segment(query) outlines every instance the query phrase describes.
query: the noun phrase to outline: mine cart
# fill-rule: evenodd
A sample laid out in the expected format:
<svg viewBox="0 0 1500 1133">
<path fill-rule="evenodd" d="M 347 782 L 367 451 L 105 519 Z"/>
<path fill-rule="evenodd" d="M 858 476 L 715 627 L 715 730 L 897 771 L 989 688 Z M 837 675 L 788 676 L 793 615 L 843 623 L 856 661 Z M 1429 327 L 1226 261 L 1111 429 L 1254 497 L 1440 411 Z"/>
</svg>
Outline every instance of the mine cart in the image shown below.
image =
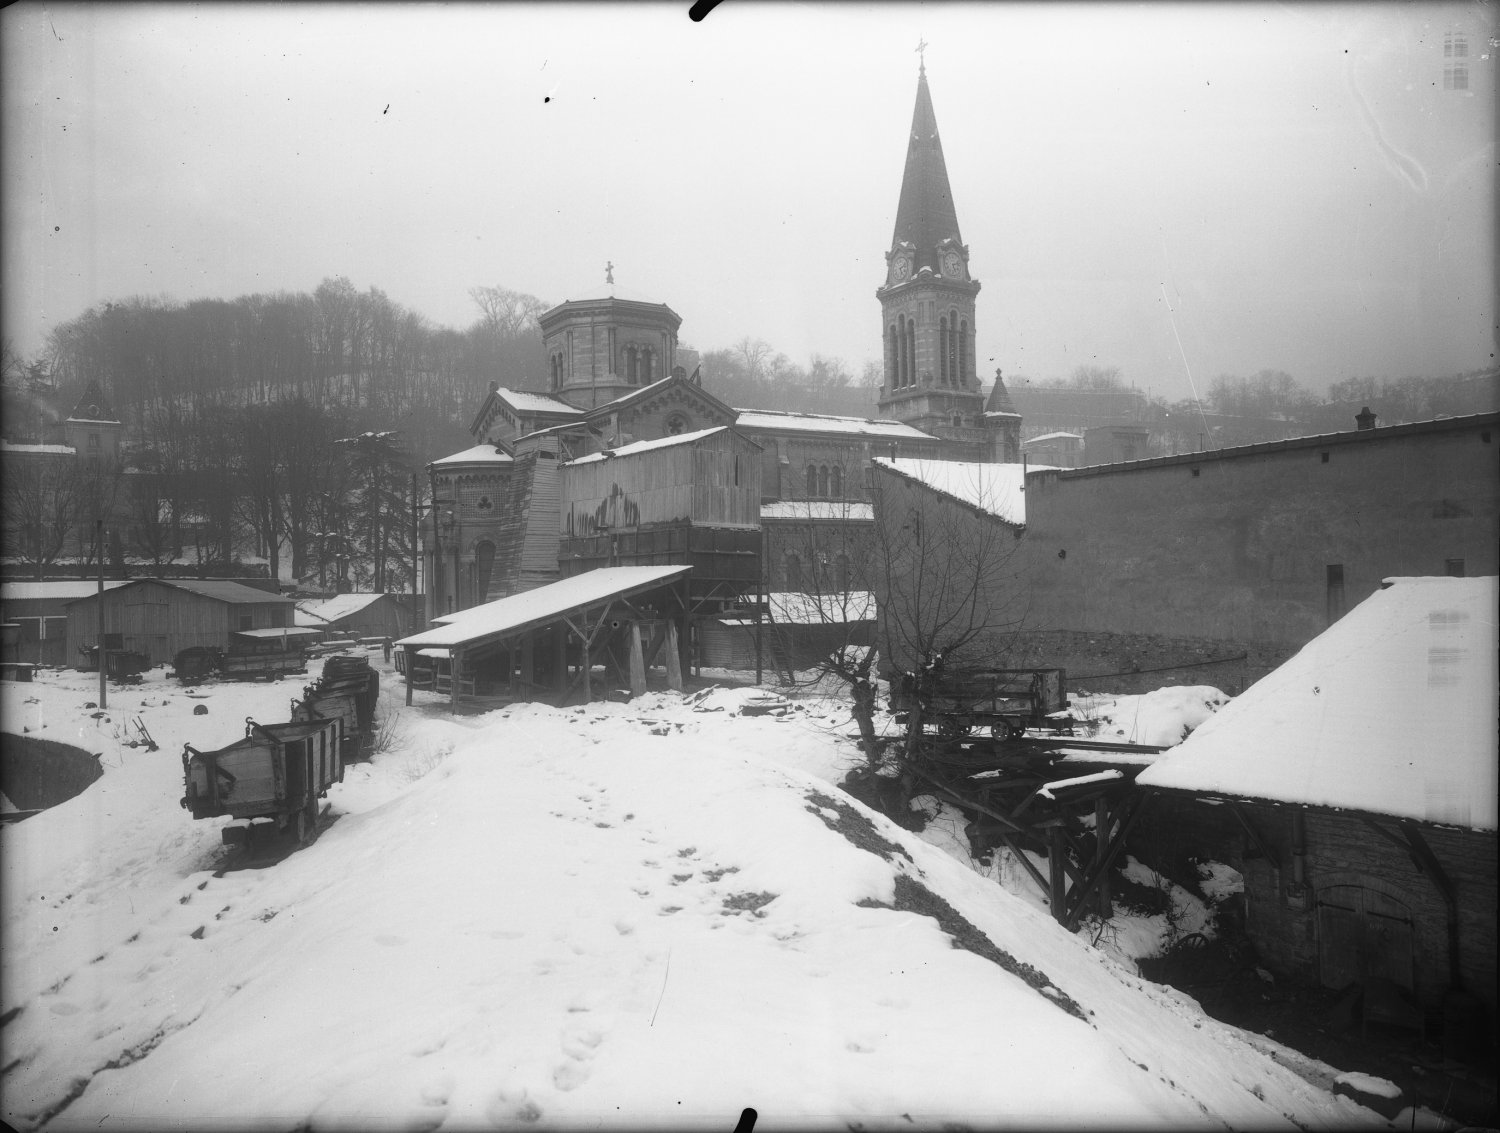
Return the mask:
<svg viewBox="0 0 1500 1133">
<path fill-rule="evenodd" d="M 195 683 L 215 674 L 218 670 L 220 662 L 220 651 L 208 646 L 190 646 L 178 652 L 173 660 L 174 677 L 184 683 Z"/>
<path fill-rule="evenodd" d="M 891 708 L 898 714 L 906 714 L 921 705 L 924 729 L 951 736 L 964 736 L 977 727 L 988 727 L 998 739 L 1019 735 L 1028 728 L 1057 726 L 1049 717 L 1069 707 L 1066 695 L 1066 673 L 1060 668 L 1037 669 L 1001 669 L 929 670 L 920 680 L 911 674 L 898 674 L 891 679 Z M 919 683 L 928 686 L 919 692 Z"/>
<path fill-rule="evenodd" d="M 306 672 L 305 650 L 300 637 L 301 631 L 263 630 L 250 630 L 231 633 L 228 650 L 220 658 L 219 671 L 222 678 L 239 680 L 273 679 L 284 674 Z"/>
<path fill-rule="evenodd" d="M 293 703 L 292 718 L 299 721 L 339 718 L 344 725 L 342 755 L 345 762 L 368 757 L 374 741 L 374 720 L 379 692 L 379 674 L 364 656 L 337 656 L 327 659 L 320 680 L 304 688 L 304 698 Z"/>
<path fill-rule="evenodd" d="M 344 777 L 340 750 L 344 723 L 336 719 L 261 725 L 247 718 L 245 738 L 219 750 L 203 752 L 185 744 L 183 757 L 186 796 L 180 802 L 196 819 L 225 816 L 241 819 L 273 818 L 279 830 L 294 825 L 299 843 L 310 841 L 315 831 L 319 798 Z M 226 827 L 224 842 L 244 841 L 244 831 Z"/>
</svg>

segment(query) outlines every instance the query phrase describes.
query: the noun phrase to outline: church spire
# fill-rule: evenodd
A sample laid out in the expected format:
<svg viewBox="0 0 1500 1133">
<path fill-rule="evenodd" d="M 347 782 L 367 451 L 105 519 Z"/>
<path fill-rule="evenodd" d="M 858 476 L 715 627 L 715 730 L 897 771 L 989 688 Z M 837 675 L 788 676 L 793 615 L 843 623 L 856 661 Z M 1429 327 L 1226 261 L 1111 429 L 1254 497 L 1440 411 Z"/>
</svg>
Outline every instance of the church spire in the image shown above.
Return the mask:
<svg viewBox="0 0 1500 1133">
<path fill-rule="evenodd" d="M 909 269 L 913 277 L 926 268 L 952 277 L 956 272 L 943 270 L 943 260 L 946 253 L 956 249 L 962 256 L 962 243 L 924 63 L 920 71 L 891 254 L 900 254 L 903 249 L 910 258 Z"/>
</svg>

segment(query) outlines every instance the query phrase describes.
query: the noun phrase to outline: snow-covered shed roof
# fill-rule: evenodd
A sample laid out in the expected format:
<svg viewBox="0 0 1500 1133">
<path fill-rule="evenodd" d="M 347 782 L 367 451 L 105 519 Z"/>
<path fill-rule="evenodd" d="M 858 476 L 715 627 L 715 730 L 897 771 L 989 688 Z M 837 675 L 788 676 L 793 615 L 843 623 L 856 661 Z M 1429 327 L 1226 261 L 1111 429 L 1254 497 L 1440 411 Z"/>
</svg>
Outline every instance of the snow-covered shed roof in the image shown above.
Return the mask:
<svg viewBox="0 0 1500 1133">
<path fill-rule="evenodd" d="M 308 615 L 315 620 L 304 623 L 310 625 L 331 624 L 359 612 L 387 595 L 381 593 L 343 593 L 321 600 L 305 601 L 298 603 L 298 613 Z"/>
<path fill-rule="evenodd" d="M 893 439 L 905 439 L 927 441 L 936 440 L 931 435 L 899 421 L 767 410 L 737 410 L 738 416 L 736 424 L 742 431 L 783 430 L 859 435 Z"/>
<path fill-rule="evenodd" d="M 1485 830 L 1497 829 L 1497 578 L 1395 578 L 1211 718 L 1136 779 L 1139 786 L 1354 811 Z"/>
<path fill-rule="evenodd" d="M 162 579 L 153 578 L 132 580 L 121 584 L 121 588 L 148 585 L 158 585 L 182 590 L 215 600 L 235 604 L 295 604 L 293 599 L 226 579 Z M 94 596 L 92 591 L 75 601 Z"/>
<path fill-rule="evenodd" d="M 503 464 L 512 462 L 513 458 L 490 443 L 483 443 L 431 462 L 431 467 L 462 464 L 485 463 Z"/>
<path fill-rule="evenodd" d="M 1057 431 L 1033 437 L 1022 442 L 1022 447 L 1033 444 L 1055 440 L 1065 440 L 1084 441 L 1082 435 L 1066 431 Z"/>
<path fill-rule="evenodd" d="M 873 507 L 870 503 L 842 500 L 784 500 L 761 503 L 761 520 L 802 520 L 865 522 L 873 521 Z"/>
<path fill-rule="evenodd" d="M 725 431 L 728 426 L 718 426 L 711 428 L 662 437 L 657 439 L 635 442 L 612 449 L 587 455 L 565 463 L 565 465 L 576 465 L 605 460 L 615 457 L 637 455 L 651 450 L 669 448 L 677 445 L 693 443 L 715 433 Z"/>
<path fill-rule="evenodd" d="M 457 646 L 484 639 L 501 637 L 554 621 L 568 612 L 653 588 L 681 577 L 693 568 L 683 565 L 604 567 L 475 607 L 436 618 L 438 626 L 397 641 L 398 646 L 418 648 Z"/>
<path fill-rule="evenodd" d="M 96 594 L 99 588 L 98 582 L 91 580 L 61 580 L 36 582 L 6 582 L 0 585 L 0 601 L 71 600 Z M 111 580 L 103 583 L 104 590 L 110 590 L 125 585 L 127 581 Z"/>
<path fill-rule="evenodd" d="M 876 458 L 875 463 L 972 507 L 1018 526 L 1025 525 L 1024 477 L 1027 471 L 1038 471 L 1040 466 L 1009 463 L 976 463 L 904 458 Z"/>
<path fill-rule="evenodd" d="M 769 616 L 765 624 L 798 625 L 817 625 L 873 621 L 876 617 L 877 607 L 874 595 L 866 591 L 814 595 L 798 592 L 771 592 L 766 595 Z M 724 625 L 753 625 L 753 619 L 741 617 L 716 618 Z"/>
</svg>

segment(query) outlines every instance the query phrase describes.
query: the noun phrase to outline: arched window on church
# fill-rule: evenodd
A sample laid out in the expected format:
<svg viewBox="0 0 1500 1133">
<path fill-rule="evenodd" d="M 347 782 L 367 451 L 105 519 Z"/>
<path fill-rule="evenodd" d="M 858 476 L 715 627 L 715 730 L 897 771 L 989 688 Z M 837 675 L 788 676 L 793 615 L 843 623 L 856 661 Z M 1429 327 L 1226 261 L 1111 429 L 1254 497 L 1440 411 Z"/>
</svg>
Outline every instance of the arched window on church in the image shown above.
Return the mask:
<svg viewBox="0 0 1500 1133">
<path fill-rule="evenodd" d="M 966 319 L 960 323 L 958 339 L 957 376 L 959 386 L 966 386 L 969 376 L 968 347 L 969 329 Z"/>
<path fill-rule="evenodd" d="M 785 559 L 785 586 L 788 591 L 801 591 L 803 583 L 801 558 L 795 551 L 787 551 Z"/>
<path fill-rule="evenodd" d="M 907 363 L 908 385 L 913 386 L 917 384 L 917 372 L 915 348 L 916 344 L 915 326 L 914 322 L 908 324 L 907 349 Z"/>
<path fill-rule="evenodd" d="M 488 592 L 492 574 L 495 547 L 492 542 L 485 540 L 475 545 L 473 561 L 471 565 L 473 588 L 473 604 L 479 604 L 488 601 Z"/>
<path fill-rule="evenodd" d="M 899 388 L 899 379 L 897 369 L 897 336 L 896 325 L 893 323 L 888 326 L 886 336 L 886 364 L 887 382 L 892 390 Z"/>
<path fill-rule="evenodd" d="M 946 316 L 939 318 L 939 376 L 940 384 L 945 385 L 949 384 L 950 376 L 948 353 L 949 324 Z"/>
<path fill-rule="evenodd" d="M 836 560 L 836 583 L 840 593 L 847 594 L 850 590 L 850 557 L 845 553 L 840 553 Z"/>
<path fill-rule="evenodd" d="M 650 384 L 654 379 L 654 360 L 653 351 L 649 348 L 642 348 L 640 353 L 641 361 L 639 376 L 639 384 Z"/>
<path fill-rule="evenodd" d="M 818 471 L 818 496 L 826 499 L 829 495 L 829 470 L 827 466 L 821 466 Z"/>
<path fill-rule="evenodd" d="M 809 498 L 816 498 L 818 481 L 816 465 L 808 464 L 806 471 L 806 496 Z"/>
<path fill-rule="evenodd" d="M 828 493 L 829 497 L 835 499 L 842 498 L 843 493 L 841 468 L 835 464 L 829 471 L 829 489 Z"/>
</svg>

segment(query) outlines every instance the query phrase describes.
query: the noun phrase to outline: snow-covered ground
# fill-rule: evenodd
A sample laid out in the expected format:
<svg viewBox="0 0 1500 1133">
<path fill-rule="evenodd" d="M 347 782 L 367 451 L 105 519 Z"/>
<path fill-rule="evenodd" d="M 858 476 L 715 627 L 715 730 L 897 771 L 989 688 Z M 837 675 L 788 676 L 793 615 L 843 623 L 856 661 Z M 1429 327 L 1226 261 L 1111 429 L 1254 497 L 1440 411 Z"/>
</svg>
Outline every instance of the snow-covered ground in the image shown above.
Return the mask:
<svg viewBox="0 0 1500 1133">
<path fill-rule="evenodd" d="M 695 699 L 664 693 L 578 709 L 529 705 L 455 719 L 431 696 L 406 709 L 387 669 L 388 746 L 329 793 L 333 821 L 315 843 L 270 868 L 223 873 L 218 821 L 194 821 L 180 808 L 182 743 L 216 748 L 242 735 L 244 717 L 281 721 L 302 681 L 181 689 L 155 669 L 140 686 L 110 689 L 108 713 L 91 716 L 96 677 L 43 671 L 36 683 L 0 685 L 5 726 L 100 752 L 105 775 L 79 797 L 3 831 L 3 1118 L 18 1128 L 257 1128 L 732 1127 L 749 1106 L 759 1127 L 930 1128 L 947 1125 L 1321 1127 L 1377 1124 L 1375 1113 L 1330 1092 L 1333 1072 L 1204 1016 L 1189 998 L 1142 980 L 1129 965 L 1058 927 L 1036 901 L 1010 893 L 968 865 L 960 828 L 951 853 L 871 812 L 832 785 L 857 761 L 847 711 L 838 701 L 802 701 L 783 716 L 738 714 L 757 689 L 721 689 Z M 161 750 L 127 746 L 141 721 Z"/>
</svg>

